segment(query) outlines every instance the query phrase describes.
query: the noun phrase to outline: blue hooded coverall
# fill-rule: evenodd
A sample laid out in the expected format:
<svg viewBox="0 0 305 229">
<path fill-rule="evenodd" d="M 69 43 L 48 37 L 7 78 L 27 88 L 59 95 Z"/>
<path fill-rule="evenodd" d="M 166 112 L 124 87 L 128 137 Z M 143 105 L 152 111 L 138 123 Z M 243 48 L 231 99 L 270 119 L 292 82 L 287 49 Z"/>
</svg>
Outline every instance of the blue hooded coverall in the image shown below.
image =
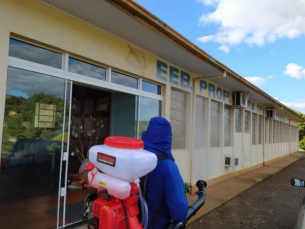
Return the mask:
<svg viewBox="0 0 305 229">
<path fill-rule="evenodd" d="M 171 151 L 172 135 L 171 125 L 165 118 L 159 117 L 155 117 L 150 120 L 149 125 L 146 131 L 142 133 L 142 139 L 144 142 L 144 149 L 156 154 L 163 154 L 169 158 L 169 159 L 159 161 L 155 169 L 147 175 L 146 188 L 147 188 L 146 201 L 148 206 L 149 216 L 148 222 L 150 223 L 156 214 L 161 210 L 160 216 L 152 228 L 157 229 L 161 229 L 166 227 L 169 223 L 171 219 L 178 222 L 184 221 L 186 218 L 188 210 L 188 202 L 185 193 L 184 184 L 181 175 L 172 155 Z"/>
</svg>

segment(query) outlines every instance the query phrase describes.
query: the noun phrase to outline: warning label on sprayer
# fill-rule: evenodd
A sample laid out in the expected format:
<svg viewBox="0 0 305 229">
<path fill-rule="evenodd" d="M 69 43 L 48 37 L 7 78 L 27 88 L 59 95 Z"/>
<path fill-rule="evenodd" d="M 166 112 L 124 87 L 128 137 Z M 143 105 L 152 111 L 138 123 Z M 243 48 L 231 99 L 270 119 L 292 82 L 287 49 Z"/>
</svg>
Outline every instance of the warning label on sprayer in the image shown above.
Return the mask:
<svg viewBox="0 0 305 229">
<path fill-rule="evenodd" d="M 98 152 L 97 157 L 97 161 L 104 164 L 114 167 L 115 167 L 116 159 L 115 157 L 102 153 Z"/>
</svg>

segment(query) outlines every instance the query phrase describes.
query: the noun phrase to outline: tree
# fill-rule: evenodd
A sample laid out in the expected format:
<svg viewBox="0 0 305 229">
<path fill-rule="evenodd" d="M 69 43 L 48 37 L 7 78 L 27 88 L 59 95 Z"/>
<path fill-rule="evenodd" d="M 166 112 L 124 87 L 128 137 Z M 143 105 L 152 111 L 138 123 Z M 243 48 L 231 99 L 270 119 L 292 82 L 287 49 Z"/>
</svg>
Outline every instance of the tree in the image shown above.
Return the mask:
<svg viewBox="0 0 305 229">
<path fill-rule="evenodd" d="M 305 122 L 300 122 L 299 124 L 298 122 L 299 132 L 299 140 L 302 140 L 305 136 Z M 297 110 L 297 114 L 301 116 L 301 117 L 305 119 L 305 114 L 301 113 L 303 112 L 298 112 Z"/>
<path fill-rule="evenodd" d="M 305 136 L 303 139 L 299 141 L 299 148 L 303 149 L 304 151 L 305 149 Z"/>
</svg>

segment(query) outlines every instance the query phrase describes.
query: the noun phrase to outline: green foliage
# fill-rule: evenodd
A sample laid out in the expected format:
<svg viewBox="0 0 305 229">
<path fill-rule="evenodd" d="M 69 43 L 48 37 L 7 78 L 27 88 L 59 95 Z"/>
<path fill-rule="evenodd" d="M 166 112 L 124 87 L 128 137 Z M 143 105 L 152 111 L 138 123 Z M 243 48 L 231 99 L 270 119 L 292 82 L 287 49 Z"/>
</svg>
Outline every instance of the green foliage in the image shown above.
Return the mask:
<svg viewBox="0 0 305 229">
<path fill-rule="evenodd" d="M 192 186 L 191 183 L 184 182 L 185 192 L 186 194 L 190 194 L 192 190 Z"/>
<path fill-rule="evenodd" d="M 299 140 L 303 140 L 303 139 L 305 136 L 305 124 L 304 122 L 300 122 L 299 124 L 298 122 L 299 132 Z M 305 114 L 301 113 L 303 112 L 298 112 L 297 110 L 298 115 L 299 115 L 305 119 Z"/>
<path fill-rule="evenodd" d="M 305 150 L 305 137 L 300 141 L 299 142 L 299 148 Z"/>
<path fill-rule="evenodd" d="M 16 141 L 20 136 L 28 138 L 37 139 L 51 139 L 63 131 L 61 125 L 63 119 L 64 103 L 63 99 L 52 95 L 47 95 L 42 93 L 32 95 L 27 99 L 22 97 L 18 97 L 10 95 L 7 95 L 5 103 L 5 111 L 3 131 L 2 148 L 2 152 L 11 152 Z M 35 117 L 36 103 L 49 104 L 56 104 L 55 128 L 38 128 L 34 126 L 35 121 Z"/>
</svg>

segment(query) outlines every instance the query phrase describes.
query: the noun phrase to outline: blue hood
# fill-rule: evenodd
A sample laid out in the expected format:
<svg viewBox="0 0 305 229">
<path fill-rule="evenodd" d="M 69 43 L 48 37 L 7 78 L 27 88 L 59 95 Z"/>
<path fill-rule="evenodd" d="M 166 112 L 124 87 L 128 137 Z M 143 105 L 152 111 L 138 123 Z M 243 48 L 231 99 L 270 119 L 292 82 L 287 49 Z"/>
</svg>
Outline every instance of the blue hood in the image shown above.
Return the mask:
<svg viewBox="0 0 305 229">
<path fill-rule="evenodd" d="M 173 160 L 175 160 L 174 159 L 171 152 L 172 136 L 172 131 L 170 123 L 164 118 L 160 117 L 155 117 L 150 119 L 150 121 L 146 132 L 145 130 L 142 134 L 142 139 L 144 142 L 144 149 L 153 153 L 158 154 L 163 154 Z"/>
</svg>

